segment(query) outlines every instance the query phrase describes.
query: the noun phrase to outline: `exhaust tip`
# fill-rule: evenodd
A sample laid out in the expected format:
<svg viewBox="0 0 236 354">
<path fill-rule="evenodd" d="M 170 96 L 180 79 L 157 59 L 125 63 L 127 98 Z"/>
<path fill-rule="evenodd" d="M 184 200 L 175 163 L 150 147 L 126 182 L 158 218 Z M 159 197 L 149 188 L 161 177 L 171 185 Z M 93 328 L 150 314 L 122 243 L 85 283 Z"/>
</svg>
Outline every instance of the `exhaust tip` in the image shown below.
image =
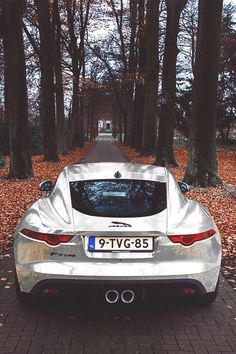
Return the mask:
<svg viewBox="0 0 236 354">
<path fill-rule="evenodd" d="M 121 299 L 123 302 L 128 304 L 133 302 L 135 297 L 135 295 L 133 291 L 131 290 L 124 290 L 121 294 Z"/>
<path fill-rule="evenodd" d="M 119 293 L 115 290 L 108 290 L 105 295 L 105 298 L 108 303 L 113 304 L 117 302 L 119 298 Z"/>
</svg>

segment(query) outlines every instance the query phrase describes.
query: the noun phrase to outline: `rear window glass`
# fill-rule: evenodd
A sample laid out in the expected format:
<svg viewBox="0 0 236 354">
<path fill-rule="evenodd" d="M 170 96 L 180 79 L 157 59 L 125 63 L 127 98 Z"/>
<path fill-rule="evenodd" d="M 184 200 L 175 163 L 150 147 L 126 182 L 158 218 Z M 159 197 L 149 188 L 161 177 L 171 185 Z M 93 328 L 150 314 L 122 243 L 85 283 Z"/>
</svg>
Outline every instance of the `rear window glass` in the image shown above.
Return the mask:
<svg viewBox="0 0 236 354">
<path fill-rule="evenodd" d="M 120 217 L 128 217 L 149 216 L 162 212 L 166 207 L 166 183 L 153 181 L 133 180 L 91 180 L 87 181 L 80 181 L 70 182 L 70 187 L 72 203 L 73 208 L 82 213 L 95 216 Z"/>
</svg>

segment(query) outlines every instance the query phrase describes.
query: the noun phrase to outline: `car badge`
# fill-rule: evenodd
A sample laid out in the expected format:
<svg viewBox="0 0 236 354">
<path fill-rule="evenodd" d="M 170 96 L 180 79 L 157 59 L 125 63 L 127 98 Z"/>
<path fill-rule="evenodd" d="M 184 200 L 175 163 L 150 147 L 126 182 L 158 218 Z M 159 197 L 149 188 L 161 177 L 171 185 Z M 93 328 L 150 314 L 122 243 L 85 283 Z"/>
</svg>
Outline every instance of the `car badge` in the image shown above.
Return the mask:
<svg viewBox="0 0 236 354">
<path fill-rule="evenodd" d="M 115 221 L 111 222 L 113 224 L 108 226 L 110 227 L 132 227 L 132 225 L 127 223 L 122 222 L 118 222 Z"/>
<path fill-rule="evenodd" d="M 121 178 L 121 174 L 118 170 L 114 175 L 115 178 Z"/>
</svg>

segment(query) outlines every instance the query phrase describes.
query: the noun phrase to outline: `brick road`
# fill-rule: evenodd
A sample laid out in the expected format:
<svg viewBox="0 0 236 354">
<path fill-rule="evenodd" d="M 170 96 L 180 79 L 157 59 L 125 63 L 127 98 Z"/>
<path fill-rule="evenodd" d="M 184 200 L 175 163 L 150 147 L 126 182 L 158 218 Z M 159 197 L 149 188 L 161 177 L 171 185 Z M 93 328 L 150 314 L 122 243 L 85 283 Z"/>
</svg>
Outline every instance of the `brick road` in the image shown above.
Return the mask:
<svg viewBox="0 0 236 354">
<path fill-rule="evenodd" d="M 220 287 L 220 293 L 215 303 L 207 308 L 174 300 L 161 300 L 154 306 L 145 305 L 133 307 L 126 305 L 117 308 L 112 305 L 100 305 L 89 306 L 89 304 L 80 305 L 75 302 L 68 302 L 66 298 L 39 306 L 32 309 L 25 309 L 17 301 L 15 297 L 13 261 L 11 252 L 0 260 L 0 353 L 35 354 L 39 353 L 52 354 L 88 354 L 99 353 L 104 354 L 108 353 L 117 354 L 126 353 L 130 354 L 137 353 L 147 354 L 152 353 L 197 353 L 201 354 L 208 353 L 216 354 L 221 353 L 236 353 L 236 294 L 224 278 L 221 278 Z M 103 146 L 109 147 L 108 143 L 101 142 Z M 97 152 L 92 151 L 92 156 Z"/>
</svg>

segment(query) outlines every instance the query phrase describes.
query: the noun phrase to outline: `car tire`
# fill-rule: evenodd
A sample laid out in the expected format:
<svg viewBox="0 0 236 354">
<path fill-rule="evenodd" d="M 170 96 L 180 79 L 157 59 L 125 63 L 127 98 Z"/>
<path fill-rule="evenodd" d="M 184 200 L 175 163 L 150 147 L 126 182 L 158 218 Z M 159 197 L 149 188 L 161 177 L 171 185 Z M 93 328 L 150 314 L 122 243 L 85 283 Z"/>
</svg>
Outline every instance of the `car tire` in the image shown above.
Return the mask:
<svg viewBox="0 0 236 354">
<path fill-rule="evenodd" d="M 204 295 L 201 295 L 197 296 L 197 304 L 207 306 L 211 304 L 216 300 L 219 290 L 219 279 L 218 281 L 214 292 L 211 292 Z"/>
<path fill-rule="evenodd" d="M 15 287 L 16 297 L 19 303 L 20 303 L 25 307 L 31 307 L 36 305 L 37 303 L 37 296 L 23 292 L 20 289 L 19 283 L 16 274 L 15 276 Z"/>
</svg>

